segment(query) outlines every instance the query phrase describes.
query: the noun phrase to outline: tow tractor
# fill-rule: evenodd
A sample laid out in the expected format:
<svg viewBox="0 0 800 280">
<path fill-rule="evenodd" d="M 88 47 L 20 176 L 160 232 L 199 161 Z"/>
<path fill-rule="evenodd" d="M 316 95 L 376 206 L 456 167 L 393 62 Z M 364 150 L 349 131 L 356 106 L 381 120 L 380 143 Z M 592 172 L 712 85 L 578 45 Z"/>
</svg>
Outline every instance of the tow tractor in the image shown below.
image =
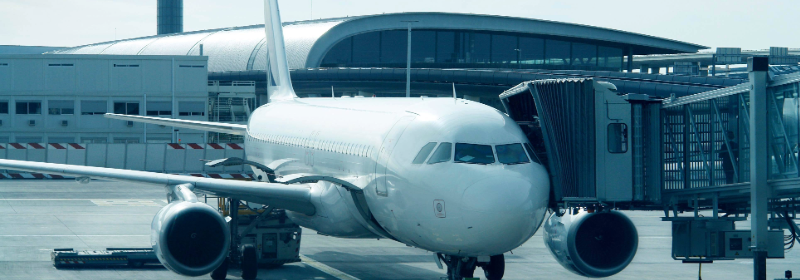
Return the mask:
<svg viewBox="0 0 800 280">
<path fill-rule="evenodd" d="M 229 223 L 232 243 L 228 258 L 218 269 L 211 273 L 211 279 L 225 279 L 229 267 L 234 266 L 242 269 L 242 279 L 255 279 L 258 268 L 275 268 L 287 263 L 300 262 L 299 253 L 302 229 L 287 217 L 284 210 L 238 200 L 219 197 L 205 197 L 205 203 L 214 203 L 215 198 L 219 210 Z M 51 252 L 51 259 L 55 268 L 96 268 L 121 266 L 140 267 L 151 264 L 160 264 L 152 248 L 108 248 L 104 250 L 95 250 L 77 251 L 71 248 L 55 249 Z"/>
</svg>

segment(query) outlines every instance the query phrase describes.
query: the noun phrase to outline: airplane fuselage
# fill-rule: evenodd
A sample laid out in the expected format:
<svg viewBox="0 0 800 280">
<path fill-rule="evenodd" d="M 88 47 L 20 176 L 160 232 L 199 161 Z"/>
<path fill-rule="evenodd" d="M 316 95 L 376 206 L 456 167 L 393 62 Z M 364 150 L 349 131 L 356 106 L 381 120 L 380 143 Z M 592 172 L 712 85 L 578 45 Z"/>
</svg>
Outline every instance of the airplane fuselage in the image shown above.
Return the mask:
<svg viewBox="0 0 800 280">
<path fill-rule="evenodd" d="M 517 124 L 507 116 L 493 108 L 471 101 L 442 98 L 306 98 L 271 103 L 255 110 L 251 116 L 245 141 L 247 158 L 274 169 L 279 181 L 283 178 L 302 177 L 306 174 L 330 176 L 349 182 L 349 187 L 323 181 L 311 185 L 312 191 L 318 193 L 317 214 L 310 216 L 290 212 L 290 218 L 296 223 L 326 235 L 349 238 L 391 238 L 409 245 L 436 252 L 464 256 L 498 255 L 513 249 L 529 239 L 537 230 L 545 215 L 550 183 L 544 167 L 520 149 L 527 140 Z M 264 180 L 268 175 L 254 167 L 254 172 Z M 352 186 L 362 190 L 354 195 Z"/>
</svg>

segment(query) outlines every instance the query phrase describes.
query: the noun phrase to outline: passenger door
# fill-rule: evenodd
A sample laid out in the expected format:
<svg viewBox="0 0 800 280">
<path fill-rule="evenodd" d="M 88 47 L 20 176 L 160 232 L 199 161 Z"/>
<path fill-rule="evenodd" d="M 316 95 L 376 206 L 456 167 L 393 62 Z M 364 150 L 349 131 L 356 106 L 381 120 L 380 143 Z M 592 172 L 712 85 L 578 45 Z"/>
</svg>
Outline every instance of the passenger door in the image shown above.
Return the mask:
<svg viewBox="0 0 800 280">
<path fill-rule="evenodd" d="M 405 116 L 398 120 L 388 133 L 381 146 L 377 161 L 375 174 L 376 178 L 376 191 L 379 196 L 388 196 L 387 185 L 387 177 L 390 173 L 388 166 L 390 157 L 396 146 L 397 142 L 408 125 L 416 117 L 412 116 Z"/>
</svg>

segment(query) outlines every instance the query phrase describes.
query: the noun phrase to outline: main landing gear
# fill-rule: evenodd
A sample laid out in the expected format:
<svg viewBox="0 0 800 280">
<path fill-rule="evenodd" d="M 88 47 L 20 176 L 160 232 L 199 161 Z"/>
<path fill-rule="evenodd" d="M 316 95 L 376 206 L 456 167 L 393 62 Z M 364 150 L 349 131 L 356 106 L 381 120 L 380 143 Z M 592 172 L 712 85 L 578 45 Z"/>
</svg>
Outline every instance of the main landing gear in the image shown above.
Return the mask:
<svg viewBox="0 0 800 280">
<path fill-rule="evenodd" d="M 485 277 L 489 280 L 499 280 L 503 278 L 505 266 L 504 255 L 491 256 L 487 262 L 479 262 L 477 257 L 462 257 L 437 254 L 438 258 L 447 266 L 447 280 L 462 280 L 465 278 L 472 278 L 474 274 L 476 267 L 480 266 L 484 269 Z"/>
</svg>

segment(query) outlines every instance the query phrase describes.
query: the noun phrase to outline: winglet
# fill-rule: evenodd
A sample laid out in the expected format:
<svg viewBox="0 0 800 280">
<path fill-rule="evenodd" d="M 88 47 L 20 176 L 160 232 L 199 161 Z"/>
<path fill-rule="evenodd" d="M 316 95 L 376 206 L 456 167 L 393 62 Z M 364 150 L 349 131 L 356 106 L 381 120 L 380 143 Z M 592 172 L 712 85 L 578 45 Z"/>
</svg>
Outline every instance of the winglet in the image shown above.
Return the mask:
<svg viewBox="0 0 800 280">
<path fill-rule="evenodd" d="M 292 87 L 286 53 L 279 8 L 277 0 L 265 0 L 265 19 L 266 47 L 268 48 L 267 67 L 267 89 L 269 102 L 277 101 L 290 100 L 297 97 Z"/>
</svg>

